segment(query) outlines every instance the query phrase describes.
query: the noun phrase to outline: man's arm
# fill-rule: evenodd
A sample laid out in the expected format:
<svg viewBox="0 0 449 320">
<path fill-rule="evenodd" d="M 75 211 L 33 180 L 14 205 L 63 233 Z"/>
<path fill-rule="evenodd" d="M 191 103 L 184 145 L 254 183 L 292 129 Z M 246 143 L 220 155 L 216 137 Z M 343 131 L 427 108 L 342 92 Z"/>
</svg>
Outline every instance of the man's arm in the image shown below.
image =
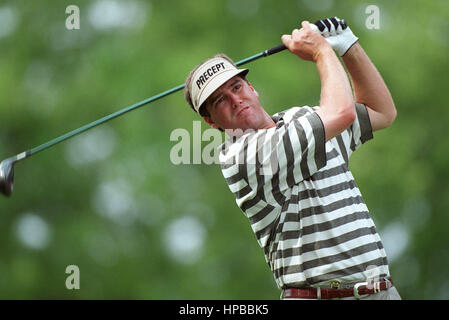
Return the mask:
<svg viewBox="0 0 449 320">
<path fill-rule="evenodd" d="M 373 131 L 389 127 L 395 120 L 397 112 L 391 95 L 386 85 L 381 76 L 359 43 L 355 43 L 342 57 L 352 80 L 354 91 L 356 101 L 366 105 L 370 119 L 371 125 Z"/>
<path fill-rule="evenodd" d="M 352 124 L 355 118 L 354 100 L 349 81 L 345 71 L 342 65 L 330 46 L 321 35 L 312 30 L 309 23 L 305 21 L 302 24 L 303 28 L 299 30 L 295 29 L 291 35 L 286 35 L 282 36 L 282 41 L 290 51 L 302 59 L 315 62 L 321 79 L 321 91 L 320 108 L 317 112 L 323 123 L 325 130 L 325 140 L 328 141 L 342 132 Z"/>
<path fill-rule="evenodd" d="M 357 41 L 359 39 L 353 33 L 345 21 L 335 17 L 315 21 L 315 24 L 320 32 L 332 47 L 342 58 L 350 74 L 353 84 L 356 101 L 366 105 L 369 114 L 371 125 L 373 131 L 385 128 L 391 125 L 396 117 L 396 111 L 393 100 L 390 93 L 381 76 L 360 45 Z"/>
</svg>

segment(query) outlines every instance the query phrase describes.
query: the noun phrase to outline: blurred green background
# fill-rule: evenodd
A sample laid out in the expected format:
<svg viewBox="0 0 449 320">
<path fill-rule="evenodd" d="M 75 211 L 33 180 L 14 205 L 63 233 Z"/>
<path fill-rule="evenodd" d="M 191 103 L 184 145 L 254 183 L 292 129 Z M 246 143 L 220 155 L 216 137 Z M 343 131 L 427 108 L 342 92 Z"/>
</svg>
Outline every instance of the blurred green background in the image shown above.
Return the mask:
<svg viewBox="0 0 449 320">
<path fill-rule="evenodd" d="M 389 129 L 375 133 L 375 138 L 353 155 L 351 167 L 386 248 L 394 281 L 403 299 L 449 299 L 449 140 L 445 135 L 449 117 L 448 104 L 449 2 L 445 0 L 423 1 L 365 1 L 305 0 L 278 1 L 258 0 L 184 0 L 6 1 L 0 3 L 0 159 L 7 158 L 155 94 L 183 83 L 189 71 L 199 62 L 217 53 L 224 52 L 237 61 L 280 43 L 280 36 L 298 26 L 301 20 L 315 20 L 331 16 L 345 18 L 389 86 L 398 110 L 397 120 Z M 222 176 L 218 165 L 174 165 L 170 160 L 170 151 L 177 142 L 169 139 L 175 128 L 184 128 L 193 134 L 193 121 L 201 119 L 185 104 L 183 93 L 179 92 L 58 145 L 16 165 L 15 190 L 11 198 L 0 197 L 0 299 L 279 299 L 279 292 L 247 220 L 239 210 Z M 249 79 L 260 94 L 263 107 L 271 114 L 296 105 L 317 105 L 321 85 L 314 64 L 302 61 L 286 51 L 250 64 Z M 68 290 L 65 285 L 67 265 L 77 265 L 80 270 L 80 290 Z M 66 7 L 73 4 L 80 8 L 80 30 L 66 30 Z M 380 29 L 367 29 L 367 5 L 376 5 L 380 10 Z"/>
</svg>

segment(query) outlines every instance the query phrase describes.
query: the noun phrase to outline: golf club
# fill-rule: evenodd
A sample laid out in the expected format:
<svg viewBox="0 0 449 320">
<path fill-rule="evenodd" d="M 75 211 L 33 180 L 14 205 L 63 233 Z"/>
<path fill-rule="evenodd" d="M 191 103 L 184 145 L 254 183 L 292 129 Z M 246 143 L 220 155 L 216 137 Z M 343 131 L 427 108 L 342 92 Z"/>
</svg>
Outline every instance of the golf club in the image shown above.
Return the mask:
<svg viewBox="0 0 449 320">
<path fill-rule="evenodd" d="M 149 103 L 169 95 L 184 88 L 185 84 L 183 84 L 153 96 L 135 104 L 118 111 L 63 135 L 32 149 L 23 152 L 15 156 L 3 160 L 0 164 L 0 192 L 4 195 L 9 197 L 13 193 L 14 179 L 14 166 L 17 162 L 27 158 L 39 152 L 49 148 L 61 142 L 77 135 L 99 125 Z M 286 47 L 282 44 L 266 50 L 242 60 L 237 62 L 236 65 L 239 66 L 256 60 L 262 57 L 266 57 L 286 49 Z"/>
</svg>

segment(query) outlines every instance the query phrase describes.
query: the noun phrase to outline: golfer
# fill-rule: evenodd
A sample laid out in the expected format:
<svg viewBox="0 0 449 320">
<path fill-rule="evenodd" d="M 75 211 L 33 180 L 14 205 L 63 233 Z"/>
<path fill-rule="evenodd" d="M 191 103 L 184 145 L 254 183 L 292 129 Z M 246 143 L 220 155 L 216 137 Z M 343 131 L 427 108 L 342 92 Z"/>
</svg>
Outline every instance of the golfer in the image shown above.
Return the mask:
<svg viewBox="0 0 449 320">
<path fill-rule="evenodd" d="M 396 110 L 391 95 L 382 78 L 345 22 L 335 17 L 318 21 L 313 25 L 306 21 L 301 22 L 302 28 L 282 37 L 282 41 L 289 51 L 302 59 L 315 63 L 321 80 L 321 93 L 319 107 L 293 107 L 270 116 L 259 103 L 259 91 L 245 78 L 249 69 L 238 69 L 226 55 L 218 55 L 202 63 L 192 70 L 186 81 L 185 96 L 190 105 L 211 127 L 225 131 L 230 137 L 221 147 L 219 157 L 223 175 L 240 208 L 248 219 L 284 299 L 400 299 L 390 274 L 385 250 L 367 207 L 348 167 L 348 161 L 352 153 L 367 141 L 373 138 L 373 131 L 389 127 L 396 118 Z M 353 92 L 347 75 L 336 53 L 341 56 L 352 81 Z"/>
</svg>

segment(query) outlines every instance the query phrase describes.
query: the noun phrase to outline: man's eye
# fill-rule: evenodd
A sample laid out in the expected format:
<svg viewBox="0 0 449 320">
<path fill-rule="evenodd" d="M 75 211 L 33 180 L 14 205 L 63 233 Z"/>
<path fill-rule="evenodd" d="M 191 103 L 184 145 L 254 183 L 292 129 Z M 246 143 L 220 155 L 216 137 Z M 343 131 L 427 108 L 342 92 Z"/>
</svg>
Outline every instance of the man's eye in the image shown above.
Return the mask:
<svg viewBox="0 0 449 320">
<path fill-rule="evenodd" d="M 224 100 L 224 97 L 220 97 L 216 99 L 215 104 L 217 105 L 221 104 Z"/>
<path fill-rule="evenodd" d="M 235 85 L 234 88 L 235 90 L 239 90 L 241 87 L 241 85 L 239 84 Z"/>
</svg>

